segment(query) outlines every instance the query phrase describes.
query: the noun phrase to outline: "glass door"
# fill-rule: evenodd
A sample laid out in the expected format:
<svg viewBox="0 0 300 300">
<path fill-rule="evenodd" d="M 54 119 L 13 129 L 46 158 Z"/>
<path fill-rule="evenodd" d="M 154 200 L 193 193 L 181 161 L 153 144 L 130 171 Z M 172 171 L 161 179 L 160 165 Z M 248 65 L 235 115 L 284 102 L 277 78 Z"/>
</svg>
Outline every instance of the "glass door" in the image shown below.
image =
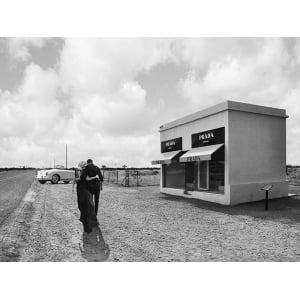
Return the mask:
<svg viewBox="0 0 300 300">
<path fill-rule="evenodd" d="M 203 190 L 208 190 L 209 188 L 209 161 L 205 160 L 207 161 L 199 161 L 198 164 L 198 184 L 198 189 Z"/>
</svg>

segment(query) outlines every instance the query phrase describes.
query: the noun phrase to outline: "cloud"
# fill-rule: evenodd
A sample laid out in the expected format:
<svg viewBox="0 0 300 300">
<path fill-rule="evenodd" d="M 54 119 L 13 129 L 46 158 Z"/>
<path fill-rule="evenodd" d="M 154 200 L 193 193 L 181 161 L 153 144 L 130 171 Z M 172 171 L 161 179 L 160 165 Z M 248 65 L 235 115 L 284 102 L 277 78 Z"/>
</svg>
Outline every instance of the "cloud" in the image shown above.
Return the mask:
<svg viewBox="0 0 300 300">
<path fill-rule="evenodd" d="M 23 165 L 25 164 L 38 165 L 48 159 L 46 154 L 52 151 L 51 149 L 56 142 L 58 136 L 62 129 L 62 122 L 59 121 L 62 109 L 62 105 L 57 98 L 56 93 L 59 89 L 60 83 L 59 77 L 53 69 L 45 70 L 41 69 L 38 65 L 31 64 L 26 67 L 23 80 L 19 88 L 13 92 L 6 91 L 4 92 L 0 91 L 0 116 L 1 122 L 4 126 L 0 126 L 0 165 Z"/>
<path fill-rule="evenodd" d="M 83 39 L 71 38 L 65 40 L 58 59 L 58 64 L 51 68 L 43 68 L 37 64 L 29 61 L 31 47 L 47 47 L 45 40 L 33 39 L 9 40 L 7 49 L 15 59 L 26 62 L 22 80 L 16 89 L 11 91 L 0 91 L 0 120 L 5 126 L 0 126 L 0 166 L 17 165 L 48 166 L 55 157 L 57 163 L 64 164 L 65 143 L 69 146 L 69 165 L 76 166 L 78 161 L 91 157 L 96 163 L 115 166 L 127 165 L 132 166 L 146 166 L 159 153 L 159 125 L 173 119 L 228 99 L 284 108 L 290 116 L 287 123 L 288 162 L 300 162 L 297 153 L 300 128 L 298 122 L 300 115 L 297 102 L 300 94 L 300 84 L 298 79 L 300 74 L 300 39 L 258 38 L 186 38 L 182 39 L 150 38 L 123 38 Z M 149 96 L 150 92 L 139 80 L 140 74 L 146 81 L 156 74 L 152 71 L 158 66 L 165 75 L 159 78 L 161 82 L 150 85 L 155 91 L 152 95 L 159 96 L 155 101 Z M 179 70 L 188 70 L 171 80 L 169 65 L 177 65 Z M 160 95 L 162 83 L 164 87 L 164 95 Z"/>
<path fill-rule="evenodd" d="M 171 59 L 170 39 L 111 38 L 101 39 L 67 39 L 62 53 L 58 71 L 62 80 L 62 90 L 70 96 L 76 113 L 82 122 L 94 130 L 110 135 L 142 135 L 149 129 L 149 125 L 153 119 L 152 112 L 148 107 L 147 100 L 147 93 L 136 80 L 137 74 L 146 73 L 157 64 L 163 63 Z"/>
<path fill-rule="evenodd" d="M 7 44 L 8 52 L 13 59 L 17 61 L 22 61 L 24 62 L 29 60 L 31 56 L 29 49 L 31 47 L 35 47 L 40 48 L 44 47 L 48 39 L 44 38 L 35 38 L 37 37 L 32 38 L 18 37 L 16 38 L 11 38 L 7 39 Z"/>
<path fill-rule="evenodd" d="M 17 91 L 12 93 L 7 91 L 5 92 L 0 92 L 0 105 L 1 103 L 0 117 L 5 125 L 0 128 L 0 135 L 6 135 L 21 136 L 27 138 L 34 134 L 35 136 L 44 134 L 55 123 L 60 111 L 60 104 L 56 97 L 56 92 L 59 87 L 60 83 L 58 76 L 53 70 L 44 70 L 34 64 L 29 64 L 25 70 L 23 82 Z"/>
<path fill-rule="evenodd" d="M 69 143 L 70 158 L 73 164 L 78 160 L 82 160 L 88 154 L 96 159 L 107 159 L 106 164 L 111 164 L 117 161 L 125 161 L 133 166 L 136 162 L 145 165 L 145 157 L 137 155 L 141 144 L 146 148 L 147 141 L 151 140 L 153 132 L 149 135 L 149 129 L 153 120 L 152 112 L 147 105 L 147 93 L 135 79 L 140 72 L 148 72 L 154 66 L 167 60 L 170 56 L 169 41 L 165 39 L 67 39 L 62 50 L 59 64 L 56 68 L 43 69 L 33 62 L 25 67 L 23 80 L 17 90 L 13 92 L 6 91 L 0 93 L 1 116 L 8 126 L 0 130 L 0 134 L 4 137 L 0 151 L 4 158 L 9 156 L 3 149 L 12 149 L 19 143 L 20 149 L 34 153 L 34 160 L 24 154 L 24 160 L 29 164 L 34 165 L 43 160 L 41 155 L 46 156 L 44 160 L 49 161 L 49 157 L 64 157 L 63 145 Z M 7 159 L 1 163 L 16 163 L 16 159 L 23 156 L 14 154 L 14 159 Z M 26 43 L 22 42 L 24 49 L 23 59 L 28 59 Z M 124 150 L 120 153 L 119 146 Z M 71 151 L 76 148 L 76 152 Z"/>
<path fill-rule="evenodd" d="M 124 82 L 117 91 L 106 96 L 99 94 L 92 95 L 85 101 L 86 105 L 79 105 L 78 109 L 78 113 L 84 122 L 92 127 L 111 134 L 126 135 L 141 132 L 147 128 L 147 114 L 145 117 L 146 111 L 146 91 L 142 89 L 138 83 L 134 82 Z"/>
<path fill-rule="evenodd" d="M 206 51 L 210 53 L 208 59 L 211 62 L 203 64 L 201 60 L 190 59 L 190 63 L 191 69 L 187 76 L 179 84 L 179 88 L 182 94 L 195 108 L 199 108 L 228 99 L 263 104 L 277 104 L 291 87 L 293 83 L 291 76 L 291 72 L 294 68 L 290 51 L 286 46 L 284 39 L 271 38 L 269 39 L 251 39 L 250 41 L 242 39 L 238 45 L 235 39 L 229 39 L 225 44 L 224 55 L 219 55 L 218 45 L 215 45 L 217 49 L 214 60 L 211 57 L 212 53 L 208 51 L 209 45 L 206 46 Z M 245 51 L 245 44 L 250 46 L 251 51 Z M 232 42 L 229 48 L 230 41 Z"/>
<path fill-rule="evenodd" d="M 298 81 L 295 87 L 289 91 L 283 99 L 282 98 L 281 106 L 285 108 L 289 117 L 287 120 L 287 163 L 292 163 L 300 165 L 299 155 L 300 143 L 300 126 L 299 122 L 300 118 L 300 108 L 299 104 L 300 94 L 300 81 Z"/>
<path fill-rule="evenodd" d="M 79 39 L 66 39 L 64 48 L 62 52 L 60 66 L 60 71 L 65 87 L 75 93 L 80 92 L 110 92 L 118 88 L 123 81 L 132 81 L 139 72 L 150 70 L 153 66 L 166 60 L 170 55 L 170 39 L 165 39 L 121 38 Z"/>
<path fill-rule="evenodd" d="M 287 161 L 300 163 L 297 153 L 299 146 L 300 125 L 298 120 L 300 119 L 299 98 L 300 93 L 299 86 L 300 46 L 299 39 L 266 38 L 248 39 L 233 39 L 199 39 L 187 41 L 182 47 L 183 59 L 190 65 L 190 72 L 178 83 L 178 88 L 182 95 L 193 109 L 201 109 L 226 100 L 233 100 L 282 108 L 286 110 L 290 117 L 287 121 Z"/>
</svg>

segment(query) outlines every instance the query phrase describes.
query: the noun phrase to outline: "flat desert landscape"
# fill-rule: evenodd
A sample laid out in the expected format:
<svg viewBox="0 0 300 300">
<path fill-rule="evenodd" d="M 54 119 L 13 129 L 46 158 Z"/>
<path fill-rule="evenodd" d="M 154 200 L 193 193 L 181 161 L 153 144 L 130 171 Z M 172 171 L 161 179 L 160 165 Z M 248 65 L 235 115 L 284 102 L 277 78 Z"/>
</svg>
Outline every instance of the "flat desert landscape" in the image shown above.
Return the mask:
<svg viewBox="0 0 300 300">
<path fill-rule="evenodd" d="M 105 182 L 101 195 L 98 217 L 100 225 L 90 234 L 83 234 L 82 225 L 79 220 L 76 193 L 72 193 L 72 184 L 43 184 L 33 181 L 35 172 L 31 171 L 11 171 L 0 173 L 1 194 L 0 235 L 1 244 L 0 253 L 0 261 L 193 261 L 300 261 L 300 196 L 270 200 L 268 212 L 264 210 L 264 201 L 228 207 L 202 201 L 160 194 L 158 186 L 135 186 L 129 187 Z M 296 179 L 290 187 L 290 193 L 300 193 L 300 186 Z"/>
</svg>

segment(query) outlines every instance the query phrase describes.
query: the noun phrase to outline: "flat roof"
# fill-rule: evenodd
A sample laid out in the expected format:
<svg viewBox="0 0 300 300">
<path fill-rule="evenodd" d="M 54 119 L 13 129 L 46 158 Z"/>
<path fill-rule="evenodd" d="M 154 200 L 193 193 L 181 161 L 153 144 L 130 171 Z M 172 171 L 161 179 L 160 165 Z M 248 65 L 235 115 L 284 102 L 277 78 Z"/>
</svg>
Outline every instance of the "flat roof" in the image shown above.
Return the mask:
<svg viewBox="0 0 300 300">
<path fill-rule="evenodd" d="M 245 112 L 268 115 L 285 118 L 288 118 L 284 109 L 281 109 L 270 107 L 245 103 L 228 100 L 223 102 L 192 114 L 183 117 L 173 121 L 165 124 L 161 126 L 159 131 L 162 131 L 188 123 L 192 122 L 196 120 L 204 118 L 227 110 L 231 110 Z"/>
</svg>

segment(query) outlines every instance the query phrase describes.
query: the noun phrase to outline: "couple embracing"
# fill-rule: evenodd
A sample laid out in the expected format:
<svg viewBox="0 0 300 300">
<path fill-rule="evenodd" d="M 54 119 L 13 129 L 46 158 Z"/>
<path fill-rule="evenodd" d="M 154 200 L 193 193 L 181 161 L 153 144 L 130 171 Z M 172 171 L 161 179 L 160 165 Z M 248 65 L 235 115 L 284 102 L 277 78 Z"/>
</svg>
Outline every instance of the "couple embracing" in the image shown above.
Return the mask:
<svg viewBox="0 0 300 300">
<path fill-rule="evenodd" d="M 80 211 L 80 220 L 83 224 L 84 232 L 89 233 L 91 232 L 93 227 L 99 225 L 97 217 L 99 202 L 100 191 L 102 188 L 103 177 L 99 168 L 95 165 L 93 163 L 92 159 L 88 159 L 87 162 L 81 161 L 78 165 L 78 169 L 75 170 L 75 177 L 73 181 L 73 193 L 75 182 L 76 184 L 78 207 Z"/>
</svg>

